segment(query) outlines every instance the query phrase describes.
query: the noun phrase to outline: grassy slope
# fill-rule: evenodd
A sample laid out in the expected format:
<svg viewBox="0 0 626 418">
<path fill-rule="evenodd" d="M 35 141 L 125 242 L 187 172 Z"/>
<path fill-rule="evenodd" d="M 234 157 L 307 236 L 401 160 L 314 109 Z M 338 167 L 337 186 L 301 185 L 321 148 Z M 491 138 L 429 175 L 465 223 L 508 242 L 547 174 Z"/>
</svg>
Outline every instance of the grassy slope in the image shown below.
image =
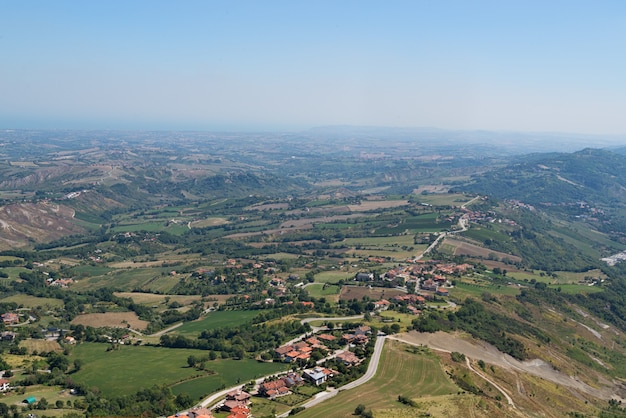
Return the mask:
<svg viewBox="0 0 626 418">
<path fill-rule="evenodd" d="M 439 360 L 435 355 L 426 353 L 414 354 L 405 350 L 404 345 L 389 340 L 385 346 L 376 376 L 369 382 L 357 388 L 348 391 L 342 392 L 334 398 L 310 409 L 306 410 L 298 415 L 304 418 L 348 417 L 352 416 L 357 405 L 363 404 L 369 409 L 377 410 L 390 408 L 399 409 L 411 409 L 397 402 L 398 395 L 402 395 L 412 398 L 447 395 L 456 393 L 459 389 L 446 375 L 440 365 Z"/>
</svg>

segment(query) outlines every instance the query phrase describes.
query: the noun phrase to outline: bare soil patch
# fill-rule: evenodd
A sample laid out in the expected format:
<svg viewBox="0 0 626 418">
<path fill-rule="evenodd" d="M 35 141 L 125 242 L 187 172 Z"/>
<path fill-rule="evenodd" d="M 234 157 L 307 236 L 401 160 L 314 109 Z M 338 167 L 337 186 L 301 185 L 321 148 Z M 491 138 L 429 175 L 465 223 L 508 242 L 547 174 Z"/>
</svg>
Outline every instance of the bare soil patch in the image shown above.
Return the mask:
<svg viewBox="0 0 626 418">
<path fill-rule="evenodd" d="M 101 327 L 108 327 L 127 328 L 127 325 L 134 329 L 139 330 L 145 329 L 149 323 L 148 321 L 140 320 L 135 312 L 109 312 L 105 313 L 96 313 L 80 315 L 71 321 L 71 324 L 79 324 L 96 328 Z"/>
<path fill-rule="evenodd" d="M 397 289 L 389 288 L 371 288 L 363 286 L 343 286 L 340 293 L 339 299 L 344 300 L 348 300 L 355 299 L 360 300 L 367 295 L 371 300 L 389 299 L 402 294 L 406 294 L 407 293 Z"/>
<path fill-rule="evenodd" d="M 540 359 L 535 359 L 522 362 L 498 350 L 490 344 L 464 336 L 442 332 L 430 333 L 411 332 L 400 334 L 392 338 L 415 345 L 425 345 L 436 351 L 448 352 L 459 352 L 473 360 L 481 360 L 513 372 L 521 372 L 536 376 L 559 385 L 575 389 L 601 399 L 608 399 L 619 396 L 615 393 L 616 388 L 607 386 L 601 387 L 593 387 L 580 380 L 556 370 L 548 363 Z"/>
</svg>

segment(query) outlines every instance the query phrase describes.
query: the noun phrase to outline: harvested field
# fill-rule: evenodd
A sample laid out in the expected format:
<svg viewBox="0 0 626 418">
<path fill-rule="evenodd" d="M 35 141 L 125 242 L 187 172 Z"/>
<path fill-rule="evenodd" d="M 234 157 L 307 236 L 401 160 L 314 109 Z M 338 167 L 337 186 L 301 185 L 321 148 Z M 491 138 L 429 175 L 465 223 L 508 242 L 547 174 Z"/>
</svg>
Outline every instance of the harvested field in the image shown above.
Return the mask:
<svg viewBox="0 0 626 418">
<path fill-rule="evenodd" d="M 324 224 L 329 223 L 362 217 L 365 215 L 361 214 L 351 214 L 349 215 L 338 215 L 309 218 L 295 219 L 286 221 L 281 224 L 281 228 L 294 228 L 311 227 L 315 224 Z"/>
<path fill-rule="evenodd" d="M 169 298 L 170 303 L 175 301 L 183 305 L 191 304 L 193 302 L 201 299 L 201 295 L 193 295 L 189 296 L 185 295 L 167 295 L 147 293 L 133 292 L 115 292 L 115 296 L 132 299 L 134 303 L 143 304 L 156 304 L 164 302 L 165 298 Z"/>
<path fill-rule="evenodd" d="M 260 211 L 271 210 L 285 210 L 289 208 L 289 204 L 287 203 L 268 203 L 264 204 L 258 204 L 247 207 L 243 209 L 249 211 L 254 210 Z"/>
<path fill-rule="evenodd" d="M 453 255 L 463 255 L 471 257 L 481 257 L 487 259 L 491 254 L 492 258 L 494 255 L 500 259 L 507 258 L 513 262 L 521 262 L 522 258 L 505 253 L 495 251 L 466 242 L 454 239 L 446 238 L 444 241 L 443 245 L 448 245 L 455 248 Z"/>
<path fill-rule="evenodd" d="M 404 291 L 390 288 L 371 288 L 363 286 L 343 286 L 340 294 L 339 299 L 344 300 L 348 300 L 355 299 L 360 300 L 367 295 L 372 300 L 389 299 L 402 294 L 407 294 Z"/>
<path fill-rule="evenodd" d="M 381 201 L 363 201 L 357 205 L 347 205 L 351 212 L 361 212 L 398 207 L 407 205 L 409 204 L 408 200 L 383 200 Z"/>
<path fill-rule="evenodd" d="M 140 330 L 145 329 L 148 324 L 148 321 L 140 320 L 134 312 L 109 312 L 107 313 L 96 313 L 81 315 L 75 318 L 71 322 L 71 324 L 79 324 L 96 328 L 101 327 L 111 327 L 126 328 L 128 324 L 132 329 Z"/>
<path fill-rule="evenodd" d="M 229 223 L 227 219 L 223 218 L 206 218 L 208 219 L 204 219 L 196 221 L 190 222 L 190 227 L 195 228 L 199 228 L 211 226 L 224 225 Z"/>
<path fill-rule="evenodd" d="M 160 260 L 156 261 L 144 261 L 146 262 L 127 261 L 114 263 L 110 263 L 108 266 L 112 268 L 126 269 L 127 268 L 140 268 L 157 267 L 161 267 L 165 264 L 174 262 L 174 260 Z"/>
<path fill-rule="evenodd" d="M 20 342 L 19 345 L 21 347 L 25 347 L 28 353 L 30 354 L 36 351 L 36 352 L 41 353 L 53 351 L 56 352 L 61 352 L 62 348 L 57 341 L 51 341 L 39 339 L 27 339 Z"/>
</svg>

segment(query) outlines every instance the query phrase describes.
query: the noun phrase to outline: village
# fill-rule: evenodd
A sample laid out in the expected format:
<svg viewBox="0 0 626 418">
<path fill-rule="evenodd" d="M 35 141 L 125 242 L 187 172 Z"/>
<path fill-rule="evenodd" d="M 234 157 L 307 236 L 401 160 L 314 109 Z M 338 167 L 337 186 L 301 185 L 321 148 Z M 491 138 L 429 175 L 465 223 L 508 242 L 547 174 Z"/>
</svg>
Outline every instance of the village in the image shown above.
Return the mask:
<svg viewBox="0 0 626 418">
<path fill-rule="evenodd" d="M 317 333 L 310 333 L 273 350 L 273 361 L 288 363 L 292 365 L 292 370 L 266 377 L 229 390 L 219 399 L 214 396 L 207 399 L 198 406 L 187 411 L 172 415 L 168 418 L 213 418 L 216 411 L 227 412 L 227 418 L 252 418 L 251 407 L 255 400 L 261 398 L 278 402 L 296 393 L 307 398 L 326 389 L 327 385 L 342 385 L 345 381 L 336 378 L 367 361 L 367 354 L 364 348 L 372 340 L 372 329 L 364 324 L 349 329 L 335 328 L 332 332 L 324 327 Z M 285 405 L 293 406 L 288 401 Z"/>
</svg>

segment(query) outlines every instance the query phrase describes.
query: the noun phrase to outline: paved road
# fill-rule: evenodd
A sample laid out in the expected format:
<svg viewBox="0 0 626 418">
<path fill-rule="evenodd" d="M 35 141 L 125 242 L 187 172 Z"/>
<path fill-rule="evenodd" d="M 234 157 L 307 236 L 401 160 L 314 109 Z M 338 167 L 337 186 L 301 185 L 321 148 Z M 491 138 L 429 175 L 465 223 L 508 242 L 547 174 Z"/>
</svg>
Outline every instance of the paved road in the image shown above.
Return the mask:
<svg viewBox="0 0 626 418">
<path fill-rule="evenodd" d="M 241 385 L 234 386 L 213 394 L 206 398 L 197 405 L 203 408 L 214 403 L 223 397 L 229 392 L 233 390 L 242 388 L 244 386 L 240 384 Z M 303 324 L 320 320 L 329 320 L 333 321 L 346 320 L 363 319 L 363 315 L 356 315 L 358 316 L 340 317 L 307 318 L 300 321 Z M 304 338 L 308 333 L 299 336 L 284 344 L 284 345 L 291 344 Z M 256 379 L 256 383 L 259 384 L 263 382 L 267 377 L 281 374 L 283 373 L 271 373 L 273 374 Z M 181 323 L 160 332 L 161 333 L 165 333 L 178 326 L 183 325 Z M 371 359 L 368 371 L 371 367 Z M 376 345 L 378 347 L 378 340 Z M 378 356 L 379 359 L 380 354 Z"/>
<path fill-rule="evenodd" d="M 375 376 L 379 363 L 386 336 L 378 336 L 375 347 L 366 372 L 362 377 L 339 388 L 327 390 L 327 391 L 319 393 L 312 399 L 300 406 L 306 408 L 310 408 L 335 396 L 341 391 L 353 389 L 369 381 Z M 290 411 L 288 411 L 278 416 L 280 418 L 288 417 Z"/>
<path fill-rule="evenodd" d="M 436 239 L 423 253 L 419 255 L 414 258 L 415 261 L 421 260 L 424 256 L 432 251 L 439 243 L 443 239 L 450 234 L 456 234 L 467 231 L 469 227 L 469 223 L 467 215 L 463 214 L 459 219 L 458 226 L 459 224 L 460 229 L 458 230 L 446 232 L 441 232 Z M 461 205 L 461 208 L 465 209 L 466 205 L 468 205 L 472 203 L 480 198 L 480 195 Z"/>
</svg>

